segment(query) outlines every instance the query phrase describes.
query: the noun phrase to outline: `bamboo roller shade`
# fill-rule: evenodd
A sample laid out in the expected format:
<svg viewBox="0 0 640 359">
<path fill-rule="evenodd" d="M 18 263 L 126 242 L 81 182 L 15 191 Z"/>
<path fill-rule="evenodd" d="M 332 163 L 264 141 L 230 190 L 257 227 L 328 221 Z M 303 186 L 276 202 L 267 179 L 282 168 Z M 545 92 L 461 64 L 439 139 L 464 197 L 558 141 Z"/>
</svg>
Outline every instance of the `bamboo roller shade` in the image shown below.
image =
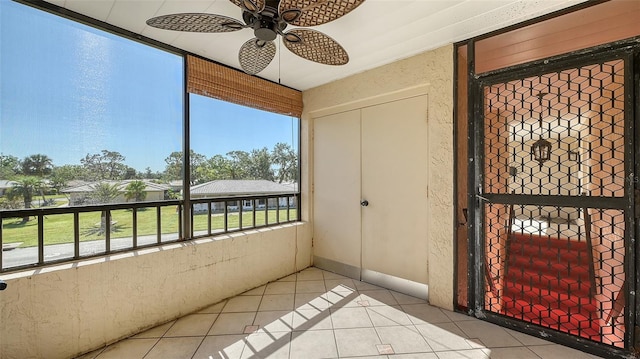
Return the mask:
<svg viewBox="0 0 640 359">
<path fill-rule="evenodd" d="M 220 65 L 213 62 L 189 55 L 187 59 L 187 88 L 188 92 L 263 110 L 300 118 L 302 111 L 302 92 L 249 75 L 237 70 Z"/>
</svg>

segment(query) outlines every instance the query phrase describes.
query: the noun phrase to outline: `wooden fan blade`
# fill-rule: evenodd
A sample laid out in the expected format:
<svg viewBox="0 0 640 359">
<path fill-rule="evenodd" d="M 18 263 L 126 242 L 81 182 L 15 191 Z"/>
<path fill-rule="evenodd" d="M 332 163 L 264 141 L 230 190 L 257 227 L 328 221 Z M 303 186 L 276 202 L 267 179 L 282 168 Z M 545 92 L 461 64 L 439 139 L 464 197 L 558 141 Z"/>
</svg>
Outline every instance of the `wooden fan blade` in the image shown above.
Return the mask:
<svg viewBox="0 0 640 359">
<path fill-rule="evenodd" d="M 230 0 L 232 3 L 242 8 L 243 9 L 253 13 L 257 13 L 262 11 L 263 10 L 264 10 L 266 4 L 266 0 Z"/>
<path fill-rule="evenodd" d="M 293 53 L 303 58 L 319 63 L 329 65 L 343 65 L 348 63 L 349 59 L 348 55 L 344 48 L 334 40 L 325 34 L 314 30 L 306 29 L 296 29 L 286 32 L 283 37 L 285 46 Z"/>
<path fill-rule="evenodd" d="M 239 21 L 230 17 L 215 14 L 197 13 L 181 13 L 179 14 L 172 14 L 155 17 L 146 21 L 147 25 L 160 29 L 191 32 L 218 33 L 237 31 L 247 26 Z"/>
<path fill-rule="evenodd" d="M 337 19 L 345 15 L 363 3 L 366 0 L 280 0 L 279 7 L 279 13 L 287 23 L 297 26 L 307 27 L 323 24 Z"/>
<path fill-rule="evenodd" d="M 258 73 L 265 69 L 274 58 L 276 51 L 276 47 L 273 41 L 264 41 L 254 38 L 244 43 L 240 49 L 239 56 L 239 61 L 242 68 L 246 73 L 253 75 Z"/>
</svg>

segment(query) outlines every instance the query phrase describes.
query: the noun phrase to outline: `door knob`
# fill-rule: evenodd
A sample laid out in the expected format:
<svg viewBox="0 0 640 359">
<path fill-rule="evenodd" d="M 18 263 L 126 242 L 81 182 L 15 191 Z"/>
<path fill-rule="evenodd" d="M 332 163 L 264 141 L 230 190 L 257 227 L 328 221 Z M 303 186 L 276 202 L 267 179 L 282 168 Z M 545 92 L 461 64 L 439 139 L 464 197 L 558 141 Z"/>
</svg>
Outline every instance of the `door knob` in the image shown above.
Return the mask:
<svg viewBox="0 0 640 359">
<path fill-rule="evenodd" d="M 365 207 L 369 205 L 369 202 L 367 200 L 363 200 L 360 202 L 361 206 Z"/>
</svg>

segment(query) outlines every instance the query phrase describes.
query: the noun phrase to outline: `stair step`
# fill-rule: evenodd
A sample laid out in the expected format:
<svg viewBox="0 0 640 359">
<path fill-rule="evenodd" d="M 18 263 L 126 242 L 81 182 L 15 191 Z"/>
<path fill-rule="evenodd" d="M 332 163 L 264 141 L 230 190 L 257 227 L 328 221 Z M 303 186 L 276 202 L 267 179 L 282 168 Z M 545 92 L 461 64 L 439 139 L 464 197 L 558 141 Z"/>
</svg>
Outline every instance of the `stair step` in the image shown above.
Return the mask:
<svg viewBox="0 0 640 359">
<path fill-rule="evenodd" d="M 514 283 L 535 288 L 557 292 L 575 296 L 588 296 L 591 286 L 587 275 L 582 275 L 577 278 L 559 278 L 555 275 L 541 274 L 526 271 L 522 272 L 515 272 L 512 267 L 509 270 L 508 281 L 505 282 L 505 286 L 509 283 Z"/>
<path fill-rule="evenodd" d="M 506 282 L 503 296 L 523 301 L 530 304 L 541 305 L 551 309 L 559 309 L 571 313 L 585 312 L 592 313 L 596 313 L 598 309 L 595 301 L 588 296 L 579 296 L 553 291 L 549 291 L 544 289 L 522 285 L 510 282 Z"/>
<path fill-rule="evenodd" d="M 588 275 L 589 269 L 587 264 L 580 265 L 572 262 L 560 262 L 554 259 L 546 258 L 539 259 L 531 257 L 526 257 L 518 255 L 509 257 L 509 267 L 510 275 L 518 275 L 522 270 L 537 273 L 541 273 L 559 276 L 563 278 L 578 278 L 578 276 Z"/>
<path fill-rule="evenodd" d="M 510 243 L 515 244 L 545 248 L 563 249 L 573 251 L 587 250 L 588 247 L 586 241 L 571 240 L 567 238 L 557 238 L 532 234 L 512 233 Z"/>
<path fill-rule="evenodd" d="M 548 260 L 560 263 L 571 263 L 575 265 L 587 265 L 589 259 L 587 250 L 571 250 L 556 248 L 550 248 L 531 246 L 522 246 L 518 244 L 511 244 L 509 248 L 509 258 L 518 256 L 528 258 L 533 258 L 541 260 Z"/>
<path fill-rule="evenodd" d="M 572 313 L 570 314 L 563 310 L 557 309 L 551 309 L 540 304 L 536 304 L 532 305 L 524 301 L 505 296 L 504 301 L 503 314 L 514 318 L 523 320 L 546 327 L 597 341 L 601 340 L 600 328 L 597 315 L 593 312 Z"/>
</svg>

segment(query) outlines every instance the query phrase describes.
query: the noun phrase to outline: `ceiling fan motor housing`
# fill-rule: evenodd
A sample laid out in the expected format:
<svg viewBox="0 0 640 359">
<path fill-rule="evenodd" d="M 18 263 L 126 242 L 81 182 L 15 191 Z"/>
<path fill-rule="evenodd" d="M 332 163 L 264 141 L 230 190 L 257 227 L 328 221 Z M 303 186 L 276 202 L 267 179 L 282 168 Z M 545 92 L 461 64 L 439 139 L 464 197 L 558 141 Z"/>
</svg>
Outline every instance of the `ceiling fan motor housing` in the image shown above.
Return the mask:
<svg viewBox="0 0 640 359">
<path fill-rule="evenodd" d="M 263 17 L 254 23 L 254 35 L 259 39 L 263 41 L 272 41 L 276 39 L 277 35 L 276 28 L 276 24 L 272 18 L 267 17 Z"/>
</svg>

